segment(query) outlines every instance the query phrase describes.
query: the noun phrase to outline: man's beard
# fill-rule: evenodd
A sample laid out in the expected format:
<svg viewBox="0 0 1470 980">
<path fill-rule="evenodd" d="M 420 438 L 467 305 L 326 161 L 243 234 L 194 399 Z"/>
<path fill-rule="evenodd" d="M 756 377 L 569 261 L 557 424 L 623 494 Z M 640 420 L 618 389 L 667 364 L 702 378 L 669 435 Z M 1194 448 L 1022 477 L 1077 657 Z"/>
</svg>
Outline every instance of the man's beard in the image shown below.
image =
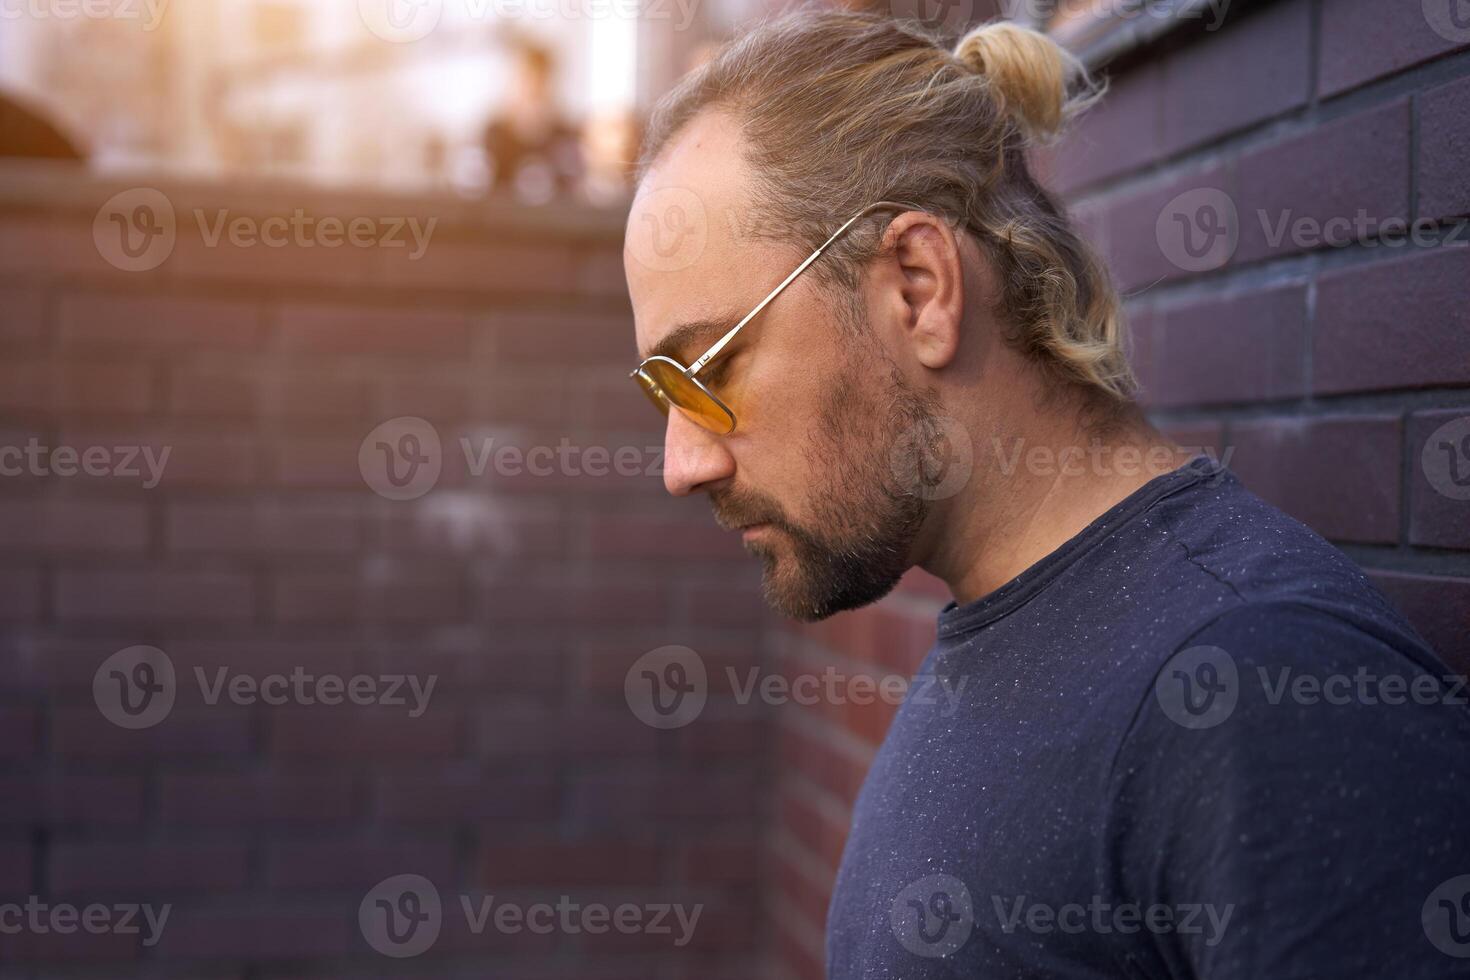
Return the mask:
<svg viewBox="0 0 1470 980">
<path fill-rule="evenodd" d="M 764 560 L 763 589 L 767 602 L 787 617 L 810 622 L 875 602 L 890 591 L 912 564 L 912 546 L 929 508 L 923 489 L 943 432 L 936 399 L 909 386 L 894 368 L 887 387 L 873 395 L 871 386 L 849 370 L 831 386 L 831 395 L 811 430 L 811 441 L 804 454 L 815 483 L 806 503 L 812 518 L 799 525 L 787 516 L 778 500 L 754 490 L 730 487 L 710 492 L 718 523 L 730 529 L 760 523 L 770 526 L 746 548 Z"/>
</svg>

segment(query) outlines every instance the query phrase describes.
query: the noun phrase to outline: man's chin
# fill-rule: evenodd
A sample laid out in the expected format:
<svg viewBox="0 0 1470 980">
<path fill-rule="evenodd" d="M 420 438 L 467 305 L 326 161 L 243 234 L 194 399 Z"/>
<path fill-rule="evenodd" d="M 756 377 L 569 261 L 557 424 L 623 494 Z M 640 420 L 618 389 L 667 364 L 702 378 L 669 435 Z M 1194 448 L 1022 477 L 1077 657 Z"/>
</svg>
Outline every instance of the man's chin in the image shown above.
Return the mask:
<svg viewBox="0 0 1470 980">
<path fill-rule="evenodd" d="M 839 581 L 839 576 L 811 567 L 789 551 L 768 541 L 746 543 L 746 550 L 763 560 L 762 593 L 767 604 L 782 616 L 805 623 L 822 621 L 838 613 L 867 606 L 886 595 L 897 583 L 901 576 L 895 575 L 889 580 Z"/>
</svg>

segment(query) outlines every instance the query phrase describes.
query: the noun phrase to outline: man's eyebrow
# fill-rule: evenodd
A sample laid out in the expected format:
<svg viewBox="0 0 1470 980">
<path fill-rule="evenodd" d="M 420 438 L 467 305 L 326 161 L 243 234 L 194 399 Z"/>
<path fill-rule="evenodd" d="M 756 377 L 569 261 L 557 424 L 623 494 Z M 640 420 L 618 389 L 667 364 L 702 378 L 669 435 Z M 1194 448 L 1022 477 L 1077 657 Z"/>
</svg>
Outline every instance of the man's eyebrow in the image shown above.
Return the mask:
<svg viewBox="0 0 1470 980">
<path fill-rule="evenodd" d="M 682 323 L 670 331 L 652 347 L 647 357 L 662 356 L 671 358 L 688 367 L 690 362 L 686 358 L 695 357 L 703 353 L 716 340 L 739 322 L 739 315 L 730 315 Z"/>
</svg>

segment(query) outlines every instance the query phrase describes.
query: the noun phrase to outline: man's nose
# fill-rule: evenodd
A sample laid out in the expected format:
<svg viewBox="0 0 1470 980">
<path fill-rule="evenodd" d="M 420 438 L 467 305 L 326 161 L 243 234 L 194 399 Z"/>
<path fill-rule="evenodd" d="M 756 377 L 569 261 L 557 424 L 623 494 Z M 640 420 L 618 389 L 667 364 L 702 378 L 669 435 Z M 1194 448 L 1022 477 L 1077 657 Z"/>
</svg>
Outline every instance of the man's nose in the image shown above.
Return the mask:
<svg viewBox="0 0 1470 980">
<path fill-rule="evenodd" d="M 732 477 L 734 470 L 734 461 L 722 440 L 686 417 L 682 412 L 675 408 L 668 413 L 665 440 L 664 480 L 667 491 L 673 496 L 684 496 L 697 491 L 703 485 Z"/>
</svg>

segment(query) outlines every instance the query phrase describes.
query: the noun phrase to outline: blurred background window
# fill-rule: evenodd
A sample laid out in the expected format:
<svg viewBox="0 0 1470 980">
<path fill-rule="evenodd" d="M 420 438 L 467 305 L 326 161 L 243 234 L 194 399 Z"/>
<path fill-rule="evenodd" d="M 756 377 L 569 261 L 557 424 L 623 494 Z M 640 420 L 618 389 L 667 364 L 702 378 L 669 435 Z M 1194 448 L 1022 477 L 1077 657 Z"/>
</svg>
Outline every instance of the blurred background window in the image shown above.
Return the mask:
<svg viewBox="0 0 1470 980">
<path fill-rule="evenodd" d="M 0 97 L 4 155 L 84 155 L 102 172 L 150 170 L 205 177 L 266 176 L 328 184 L 415 190 L 445 188 L 467 195 L 504 192 L 532 204 L 570 195 L 606 204 L 625 195 L 641 122 L 652 103 L 730 26 L 760 11 L 758 4 L 726 3 L 712 13 L 696 0 L 294 0 L 111 0 L 96 7 L 9 0 L 0 12 Z"/>
</svg>

